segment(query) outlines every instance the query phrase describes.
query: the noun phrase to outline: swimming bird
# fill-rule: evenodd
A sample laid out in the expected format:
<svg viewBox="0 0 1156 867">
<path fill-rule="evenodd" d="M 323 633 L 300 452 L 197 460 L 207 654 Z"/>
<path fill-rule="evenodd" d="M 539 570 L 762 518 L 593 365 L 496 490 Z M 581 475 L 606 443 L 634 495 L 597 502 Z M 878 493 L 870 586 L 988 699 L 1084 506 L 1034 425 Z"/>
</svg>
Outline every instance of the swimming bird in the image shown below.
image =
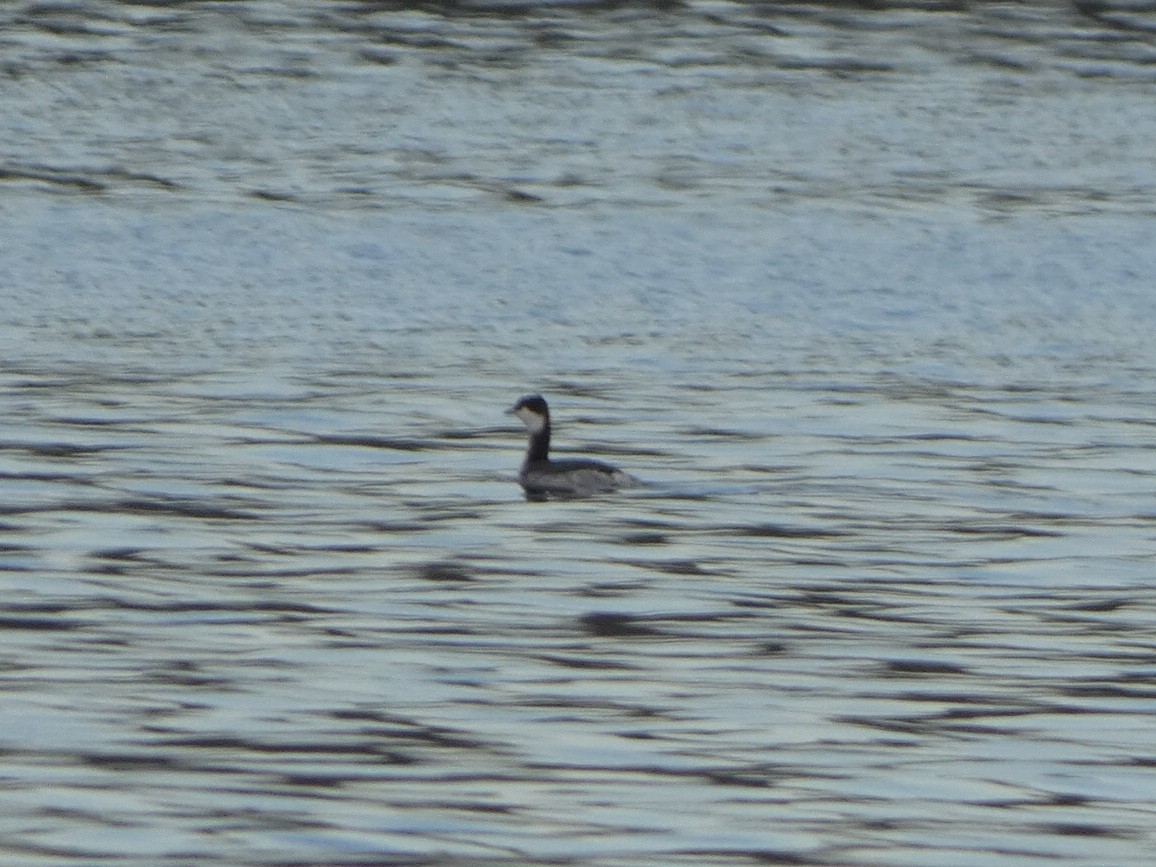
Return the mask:
<svg viewBox="0 0 1156 867">
<path fill-rule="evenodd" d="M 508 412 L 519 417 L 526 426 L 529 436 L 528 449 L 519 474 L 519 479 L 528 500 L 582 497 L 639 484 L 638 479 L 609 464 L 589 459 L 550 460 L 549 453 L 551 430 L 549 408 L 541 395 L 528 395 L 521 398 Z"/>
</svg>

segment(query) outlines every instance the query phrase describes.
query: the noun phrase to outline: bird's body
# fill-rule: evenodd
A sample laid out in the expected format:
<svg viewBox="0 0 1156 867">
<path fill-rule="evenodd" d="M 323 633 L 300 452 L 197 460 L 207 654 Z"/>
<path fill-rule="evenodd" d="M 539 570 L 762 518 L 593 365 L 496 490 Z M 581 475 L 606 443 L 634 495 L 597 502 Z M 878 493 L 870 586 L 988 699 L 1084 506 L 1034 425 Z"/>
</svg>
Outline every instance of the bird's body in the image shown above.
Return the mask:
<svg viewBox="0 0 1156 867">
<path fill-rule="evenodd" d="M 550 460 L 549 452 L 551 430 L 549 411 L 545 400 L 539 395 L 522 397 L 509 412 L 518 416 L 526 426 L 529 436 L 528 450 L 519 472 L 519 481 L 529 499 L 543 499 L 581 497 L 611 491 L 622 487 L 640 484 L 637 479 L 617 468 L 603 462 L 589 459 Z"/>
</svg>

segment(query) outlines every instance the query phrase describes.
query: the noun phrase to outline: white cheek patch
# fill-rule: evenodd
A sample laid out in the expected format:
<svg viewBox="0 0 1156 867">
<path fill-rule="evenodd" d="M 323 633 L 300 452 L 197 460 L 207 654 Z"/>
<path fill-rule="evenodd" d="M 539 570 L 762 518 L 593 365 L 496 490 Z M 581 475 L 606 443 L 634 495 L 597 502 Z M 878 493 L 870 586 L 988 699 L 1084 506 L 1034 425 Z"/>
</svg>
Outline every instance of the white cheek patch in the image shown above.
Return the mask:
<svg viewBox="0 0 1156 867">
<path fill-rule="evenodd" d="M 542 416 L 524 407 L 516 410 L 516 414 L 523 422 L 530 433 L 535 434 L 541 431 L 545 425 L 545 418 Z"/>
</svg>

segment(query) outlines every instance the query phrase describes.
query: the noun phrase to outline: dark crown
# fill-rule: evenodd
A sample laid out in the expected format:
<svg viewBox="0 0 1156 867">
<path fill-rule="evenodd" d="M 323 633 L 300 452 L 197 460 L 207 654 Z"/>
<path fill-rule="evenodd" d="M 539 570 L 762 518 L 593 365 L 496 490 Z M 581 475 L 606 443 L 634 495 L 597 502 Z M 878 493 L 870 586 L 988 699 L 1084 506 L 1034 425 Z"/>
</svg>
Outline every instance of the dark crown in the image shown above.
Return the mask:
<svg viewBox="0 0 1156 867">
<path fill-rule="evenodd" d="M 549 413 L 547 404 L 543 397 L 539 395 L 528 395 L 520 398 L 514 406 L 514 411 L 525 408 L 541 416 L 548 417 Z"/>
</svg>

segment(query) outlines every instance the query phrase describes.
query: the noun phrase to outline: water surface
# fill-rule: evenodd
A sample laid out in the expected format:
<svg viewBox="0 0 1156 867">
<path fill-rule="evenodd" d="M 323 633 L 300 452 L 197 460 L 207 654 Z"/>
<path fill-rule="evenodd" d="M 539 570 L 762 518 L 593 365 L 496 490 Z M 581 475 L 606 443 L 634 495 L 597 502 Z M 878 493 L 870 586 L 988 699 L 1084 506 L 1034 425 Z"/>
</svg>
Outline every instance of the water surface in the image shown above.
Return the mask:
<svg viewBox="0 0 1156 867">
<path fill-rule="evenodd" d="M 1156 399 L 1152 7 L 1139 4 L 863 8 L 831 4 L 149 4 L 8 4 L 0 14 L 0 585 L 0 858 L 4 863 L 1086 865 L 1147 865 L 1156 821 L 1155 561 Z M 648 480 L 648 487 L 590 501 L 526 503 L 515 482 L 524 434 L 502 410 L 528 390 L 550 397 L 559 453 L 599 455 Z"/>
</svg>

